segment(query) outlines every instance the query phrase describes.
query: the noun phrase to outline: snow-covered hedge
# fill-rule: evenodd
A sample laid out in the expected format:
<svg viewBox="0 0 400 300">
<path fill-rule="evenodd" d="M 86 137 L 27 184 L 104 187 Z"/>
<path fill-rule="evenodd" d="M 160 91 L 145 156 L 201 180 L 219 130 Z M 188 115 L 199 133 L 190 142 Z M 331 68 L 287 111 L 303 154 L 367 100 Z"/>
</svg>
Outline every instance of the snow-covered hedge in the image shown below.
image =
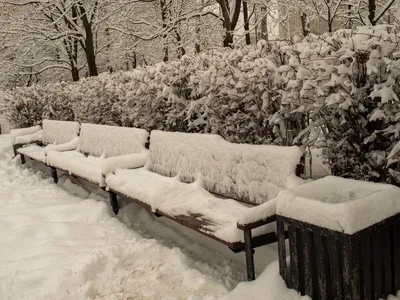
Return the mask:
<svg viewBox="0 0 400 300">
<path fill-rule="evenodd" d="M 1 92 L 0 95 L 0 101 L 3 105 L 0 108 L 0 113 L 3 113 L 8 119 L 11 125 L 15 128 L 27 127 L 41 124 L 43 119 L 66 120 L 64 121 L 74 120 L 74 113 L 72 109 L 69 93 L 67 93 L 67 89 L 68 85 L 65 83 L 58 83 L 53 85 L 43 86 L 34 85 L 34 86 L 17 88 L 11 91 Z"/>
<path fill-rule="evenodd" d="M 51 85 L 43 87 L 36 86 L 8 91 L 5 99 L 7 103 L 6 114 L 14 127 L 29 126 L 40 122 L 43 117 L 61 119 L 73 119 L 81 122 L 131 126 L 142 128 L 149 130 L 155 129 L 175 131 L 217 133 L 232 142 L 263 143 L 284 143 L 280 137 L 281 133 L 285 134 L 285 130 L 275 130 L 269 123 L 269 116 L 280 108 L 279 95 L 274 88 L 274 75 L 279 65 L 274 59 L 274 55 L 265 44 L 260 43 L 257 48 L 248 47 L 236 50 L 222 50 L 205 53 L 198 56 L 185 56 L 180 60 L 137 69 L 131 72 L 121 72 L 110 74 L 103 74 L 95 78 L 88 78 L 76 83 Z M 282 129 L 286 127 L 276 123 Z M 31 108 L 37 110 L 32 113 Z"/>
<path fill-rule="evenodd" d="M 30 126 L 39 123 L 44 117 L 85 122 L 138 127 L 148 130 L 152 129 L 219 134 L 229 141 L 243 143 L 287 145 L 293 143 L 322 147 L 334 174 L 353 178 L 396 183 L 399 176 L 396 144 L 399 139 L 400 125 L 399 88 L 399 32 L 393 27 L 379 27 L 360 27 L 356 31 L 342 30 L 332 34 L 320 36 L 311 35 L 296 44 L 260 42 L 257 46 L 230 50 L 224 49 L 203 53 L 197 56 L 185 56 L 177 61 L 139 68 L 133 71 L 105 74 L 68 84 L 63 83 L 42 87 L 37 86 L 17 89 L 0 94 L 0 98 L 5 99 L 5 113 L 14 127 Z"/>
<path fill-rule="evenodd" d="M 299 90 L 301 97 L 310 101 L 305 110 L 310 114 L 310 124 L 297 139 L 299 142 L 315 144 L 324 148 L 324 155 L 328 159 L 333 173 L 341 176 L 372 181 L 385 181 L 400 185 L 400 176 L 396 150 L 392 150 L 399 140 L 400 118 L 399 98 L 400 94 L 400 36 L 395 27 L 377 27 L 373 28 L 361 27 L 356 32 L 346 31 L 340 31 L 331 36 L 325 36 L 318 40 L 307 40 L 295 47 L 302 49 L 298 59 L 310 62 L 308 67 L 311 71 L 306 77 L 305 81 Z M 308 64 L 303 63 L 303 68 Z"/>
</svg>

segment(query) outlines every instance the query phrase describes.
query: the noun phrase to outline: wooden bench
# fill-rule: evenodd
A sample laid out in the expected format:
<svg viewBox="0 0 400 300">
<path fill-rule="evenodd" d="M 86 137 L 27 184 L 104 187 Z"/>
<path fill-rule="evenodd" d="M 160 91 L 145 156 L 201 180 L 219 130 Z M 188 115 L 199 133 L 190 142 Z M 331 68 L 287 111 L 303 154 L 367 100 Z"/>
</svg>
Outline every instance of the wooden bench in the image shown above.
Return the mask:
<svg viewBox="0 0 400 300">
<path fill-rule="evenodd" d="M 105 174 L 113 171 L 117 168 L 134 168 L 141 167 L 145 164 L 148 154 L 146 147 L 149 135 L 147 131 L 142 129 L 112 126 L 89 124 L 81 124 L 81 129 L 76 149 L 60 153 L 50 150 L 47 154 L 47 163 L 51 166 L 54 181 L 58 182 L 57 170 L 63 171 L 97 185 L 103 188 L 105 187 Z M 118 212 L 117 208 L 114 208 L 114 212 Z"/>
<path fill-rule="evenodd" d="M 78 135 L 80 126 L 78 122 L 61 121 L 49 120 L 45 119 L 43 122 L 43 129 L 39 126 L 21 129 L 12 130 L 11 135 L 14 152 L 15 155 L 19 154 L 23 165 L 25 162 L 25 156 L 31 159 L 42 163 L 47 164 L 47 152 L 51 149 L 54 151 L 67 151 L 76 148 Z"/>
<path fill-rule="evenodd" d="M 13 129 L 10 131 L 11 143 L 13 148 L 14 156 L 18 155 L 17 149 L 19 148 L 34 142 L 39 140 L 37 139 L 41 138 L 41 134 L 43 133 L 39 132 L 42 130 L 41 126 L 37 125 L 38 126 L 27 127 L 29 128 L 23 128 Z M 26 137 L 31 136 L 28 138 Z"/>
<path fill-rule="evenodd" d="M 114 174 L 108 174 L 106 181 L 113 206 L 118 205 L 117 196 L 124 196 L 134 201 L 158 216 L 164 216 L 228 246 L 235 253 L 245 251 L 246 255 L 247 275 L 248 280 L 255 280 L 253 249 L 276 241 L 275 208 L 273 200 L 280 190 L 302 183 L 304 181 L 296 176 L 296 169 L 302 153 L 298 147 L 285 147 L 258 145 L 232 144 L 215 135 L 179 133 L 152 131 L 149 161 L 144 168 L 132 169 L 118 169 Z M 256 208 L 259 205 L 264 206 L 260 214 Z M 238 225 L 239 220 L 243 221 Z"/>
</svg>

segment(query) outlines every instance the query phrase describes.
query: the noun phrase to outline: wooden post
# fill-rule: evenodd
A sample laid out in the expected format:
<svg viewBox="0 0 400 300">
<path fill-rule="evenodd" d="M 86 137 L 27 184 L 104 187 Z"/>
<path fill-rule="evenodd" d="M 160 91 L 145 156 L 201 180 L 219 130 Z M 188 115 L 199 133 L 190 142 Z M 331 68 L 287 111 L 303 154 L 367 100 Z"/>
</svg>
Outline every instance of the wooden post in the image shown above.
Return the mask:
<svg viewBox="0 0 400 300">
<path fill-rule="evenodd" d="M 318 233 L 319 234 L 314 234 L 315 248 L 316 254 L 315 252 L 316 258 L 316 264 L 318 275 L 318 299 L 323 300 L 323 299 L 327 299 L 327 283 L 328 285 L 327 278 L 327 267 L 325 263 L 326 259 L 326 255 L 323 243 L 323 239 L 322 235 Z"/>
<path fill-rule="evenodd" d="M 296 229 L 294 226 L 290 225 L 288 227 L 289 238 L 290 256 L 290 278 L 291 286 L 289 286 L 297 291 L 300 291 L 299 268 L 299 264 L 297 242 L 297 238 Z"/>
<path fill-rule="evenodd" d="M 310 232 L 307 230 L 305 230 L 300 233 L 302 234 L 303 248 L 302 246 L 304 261 L 304 293 L 310 297 L 311 299 L 313 296 L 313 275 L 312 256 L 313 254 L 311 250 L 312 248 L 310 236 Z"/>
<path fill-rule="evenodd" d="M 373 276 L 372 276 L 374 273 L 372 256 L 373 252 L 373 249 L 372 238 L 370 235 L 366 234 L 362 237 L 363 244 L 362 261 L 363 279 L 364 299 L 367 300 L 372 300 L 374 291 L 373 290 Z"/>
<path fill-rule="evenodd" d="M 109 191 L 109 195 L 111 207 L 112 207 L 113 211 L 115 214 L 116 216 L 119 212 L 119 207 L 117 194 L 115 192 Z"/>
<path fill-rule="evenodd" d="M 21 163 L 24 164 L 26 163 L 25 158 L 26 157 L 22 154 L 20 154 Z"/>
<path fill-rule="evenodd" d="M 341 260 L 340 257 L 341 253 L 339 253 L 337 241 L 334 235 L 327 235 L 327 248 L 329 260 L 330 264 L 328 272 L 330 273 L 330 280 L 331 288 L 331 294 L 333 300 L 340 300 L 342 297 L 342 284 L 341 286 L 342 279 L 342 275 L 340 271 Z"/>
<path fill-rule="evenodd" d="M 18 155 L 17 150 L 18 149 L 17 145 L 13 145 L 13 147 L 14 157 Z"/>
<path fill-rule="evenodd" d="M 381 244 L 383 249 L 382 253 L 383 261 L 383 271 L 382 276 L 384 295 L 385 296 L 392 293 L 396 292 L 393 287 L 392 280 L 392 271 L 391 240 L 391 230 L 384 230 L 381 236 L 382 242 Z"/>
<path fill-rule="evenodd" d="M 278 215 L 277 220 L 277 227 L 278 243 L 279 263 L 280 274 L 283 279 L 284 279 L 286 283 L 288 280 L 286 257 L 285 238 L 284 221 Z"/>
<path fill-rule="evenodd" d="M 57 170 L 55 167 L 49 167 L 51 168 L 51 172 L 54 183 L 58 184 L 56 183 L 58 183 L 58 179 Z"/>
<path fill-rule="evenodd" d="M 400 254 L 400 238 L 399 240 L 400 232 L 400 224 L 395 223 L 393 226 L 392 237 L 392 253 L 393 261 L 394 281 L 394 286 L 395 290 L 399 290 L 400 288 L 400 258 L 398 254 L 399 252 Z"/>
<path fill-rule="evenodd" d="M 383 272 L 382 267 L 382 252 L 381 237 L 381 233 L 376 231 L 373 235 L 372 239 L 373 243 L 373 257 L 372 262 L 374 265 L 374 272 L 373 276 L 374 284 L 374 298 L 377 299 L 381 298 L 383 296 L 382 273 Z"/>
<path fill-rule="evenodd" d="M 255 276 L 254 259 L 253 255 L 254 251 L 252 245 L 252 236 L 251 229 L 247 228 L 244 229 L 245 250 L 246 259 L 247 279 L 248 281 L 252 281 L 255 280 Z"/>
<path fill-rule="evenodd" d="M 359 239 L 349 236 L 345 236 L 343 244 L 343 270 L 344 300 L 360 300 L 361 298 L 360 289 L 361 259 L 360 254 Z"/>
</svg>

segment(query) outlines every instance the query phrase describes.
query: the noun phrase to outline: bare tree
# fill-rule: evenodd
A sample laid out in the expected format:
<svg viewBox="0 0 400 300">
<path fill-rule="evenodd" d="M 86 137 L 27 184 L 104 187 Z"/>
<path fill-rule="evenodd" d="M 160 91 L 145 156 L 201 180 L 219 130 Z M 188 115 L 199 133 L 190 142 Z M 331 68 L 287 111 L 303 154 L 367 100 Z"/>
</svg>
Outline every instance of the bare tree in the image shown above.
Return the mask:
<svg viewBox="0 0 400 300">
<path fill-rule="evenodd" d="M 107 20 L 121 9 L 123 5 L 104 0 L 85 0 L 29 1 L 14 1 L 0 0 L 0 5 L 18 13 L 16 18 L 9 18 L 7 22 L 2 24 L 3 34 L 22 36 L 24 44 L 45 44 L 57 52 L 55 59 L 48 56 L 40 57 L 34 57 L 34 62 L 26 65 L 26 67 L 34 67 L 36 73 L 40 73 L 50 69 L 59 68 L 69 69 L 72 75 L 72 80 L 79 80 L 79 71 L 86 67 L 88 71 L 87 76 L 98 76 L 98 67 L 96 61 L 97 54 L 106 48 L 104 35 L 98 35 L 105 32 L 102 28 L 106 26 Z M 79 49 L 84 53 L 84 59 L 81 60 L 81 65 L 78 65 Z M 16 41 L 15 45 L 19 45 L 21 41 Z"/>
<path fill-rule="evenodd" d="M 220 7 L 220 8 L 224 23 L 224 27 L 226 31 L 223 42 L 223 47 L 232 47 L 233 41 L 233 33 L 236 27 L 239 18 L 242 2 L 242 0 L 231 0 L 233 1 L 225 0 L 216 0 Z"/>
<path fill-rule="evenodd" d="M 251 44 L 250 27 L 249 22 L 250 22 L 249 18 L 248 5 L 247 1 L 243 1 L 243 14 L 244 24 L 244 28 L 246 32 L 246 44 L 249 45 Z"/>
</svg>

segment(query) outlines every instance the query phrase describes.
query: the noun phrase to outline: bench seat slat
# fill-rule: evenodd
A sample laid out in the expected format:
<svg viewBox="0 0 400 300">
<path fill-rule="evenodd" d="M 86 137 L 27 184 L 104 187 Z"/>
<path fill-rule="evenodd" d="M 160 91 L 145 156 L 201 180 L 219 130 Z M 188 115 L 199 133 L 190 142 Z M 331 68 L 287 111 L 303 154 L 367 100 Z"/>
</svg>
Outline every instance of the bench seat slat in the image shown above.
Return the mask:
<svg viewBox="0 0 400 300">
<path fill-rule="evenodd" d="M 77 151 L 68 151 L 64 152 L 48 151 L 47 161 L 49 165 L 56 168 L 85 179 L 93 183 L 99 184 L 104 187 L 104 180 L 101 174 L 101 158 L 91 156 L 87 157 L 83 154 Z"/>
<path fill-rule="evenodd" d="M 184 215 L 172 216 L 158 209 L 154 213 L 158 215 L 163 216 L 176 222 L 186 227 L 196 231 L 227 246 L 236 253 L 244 251 L 244 242 L 228 242 L 215 236 L 212 231 L 203 226 L 207 224 L 211 224 L 209 220 L 200 219 L 202 217 L 195 214 L 189 215 Z M 255 248 L 272 243 L 276 242 L 277 238 L 275 232 L 269 232 L 257 236 L 253 238 L 253 247 Z M 152 209 L 150 205 L 137 199 L 131 197 L 123 193 L 110 189 L 114 193 L 120 196 L 128 198 L 128 199 L 137 203 L 145 209 L 150 212 L 152 212 Z"/>
<path fill-rule="evenodd" d="M 39 145 L 33 144 L 26 147 L 18 148 L 17 152 L 39 162 L 46 163 L 46 160 L 45 149 Z"/>
<path fill-rule="evenodd" d="M 171 218 L 180 223 L 184 223 L 188 227 L 195 227 L 200 231 L 212 236 L 226 244 L 243 243 L 243 231 L 237 228 L 237 221 L 240 215 L 250 207 L 233 199 L 221 199 L 203 189 L 195 184 L 188 184 L 180 182 L 173 178 L 168 178 L 141 168 L 132 170 L 119 170 L 113 175 L 108 176 L 106 180 L 108 187 L 115 192 L 126 196 L 131 199 L 137 199 L 148 206 L 152 212 L 156 212 Z M 270 224 L 253 230 L 253 235 L 258 236 L 268 233 L 275 233 L 275 224 Z"/>
</svg>

